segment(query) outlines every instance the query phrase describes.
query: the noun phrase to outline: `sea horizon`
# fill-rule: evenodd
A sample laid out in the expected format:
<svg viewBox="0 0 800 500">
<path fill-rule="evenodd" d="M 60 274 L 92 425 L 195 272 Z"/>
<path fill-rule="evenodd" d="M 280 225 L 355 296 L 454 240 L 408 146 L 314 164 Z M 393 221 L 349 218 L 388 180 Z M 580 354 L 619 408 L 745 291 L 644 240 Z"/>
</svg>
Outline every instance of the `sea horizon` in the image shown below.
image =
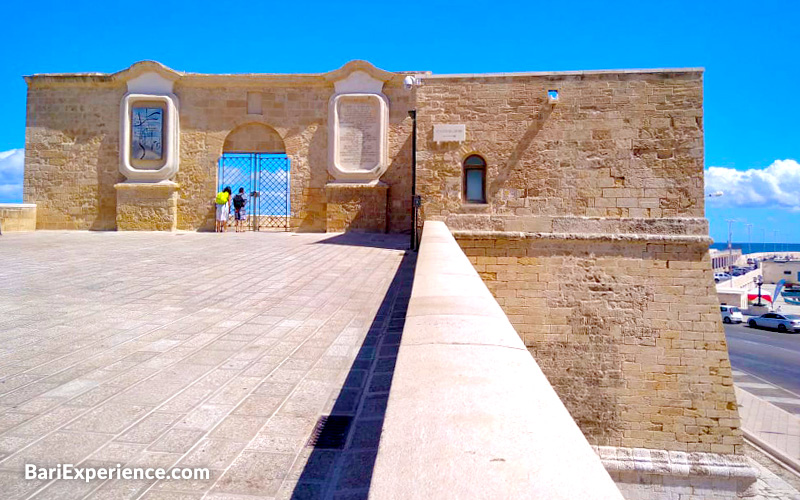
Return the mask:
<svg viewBox="0 0 800 500">
<path fill-rule="evenodd" d="M 778 252 L 776 253 L 787 252 L 800 252 L 800 243 L 758 243 L 754 242 L 750 243 L 746 242 L 732 242 L 731 246 L 735 249 L 742 249 L 743 253 Z M 720 250 L 728 248 L 728 242 L 715 242 L 709 247 L 711 248 Z"/>
</svg>

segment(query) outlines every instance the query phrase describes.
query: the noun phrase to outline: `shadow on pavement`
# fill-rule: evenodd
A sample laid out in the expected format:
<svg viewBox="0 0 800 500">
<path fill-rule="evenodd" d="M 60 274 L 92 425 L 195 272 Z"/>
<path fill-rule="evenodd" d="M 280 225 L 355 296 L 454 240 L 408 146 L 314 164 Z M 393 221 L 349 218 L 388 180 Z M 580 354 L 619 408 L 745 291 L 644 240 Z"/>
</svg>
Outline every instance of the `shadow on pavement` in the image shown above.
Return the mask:
<svg viewBox="0 0 800 500">
<path fill-rule="evenodd" d="M 410 246 L 410 235 L 398 234 L 368 233 L 349 232 L 338 234 L 312 244 L 332 244 L 379 248 L 402 250 L 407 250 Z"/>
<path fill-rule="evenodd" d="M 321 432 L 315 433 L 319 438 L 299 479 L 291 498 L 295 500 L 338 498 L 356 499 L 367 498 L 375 461 L 396 360 L 412 286 L 416 252 L 406 252 L 371 325 L 330 414 L 332 418 Z M 336 447 L 336 440 L 344 438 L 343 447 Z M 353 241 L 345 235 L 332 238 Z M 362 235 L 357 239 L 363 243 Z M 342 427 L 349 422 L 349 428 Z"/>
</svg>

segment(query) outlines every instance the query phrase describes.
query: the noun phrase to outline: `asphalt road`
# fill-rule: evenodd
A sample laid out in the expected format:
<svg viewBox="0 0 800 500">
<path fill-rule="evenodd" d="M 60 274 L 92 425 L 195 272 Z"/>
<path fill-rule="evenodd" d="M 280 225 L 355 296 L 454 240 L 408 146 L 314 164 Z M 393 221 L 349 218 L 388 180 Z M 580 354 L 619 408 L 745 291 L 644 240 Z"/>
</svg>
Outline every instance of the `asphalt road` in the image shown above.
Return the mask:
<svg viewBox="0 0 800 500">
<path fill-rule="evenodd" d="M 724 325 L 732 368 L 753 374 L 795 394 L 800 395 L 800 333 L 780 333 L 770 330 L 749 328 L 746 323 Z"/>
</svg>

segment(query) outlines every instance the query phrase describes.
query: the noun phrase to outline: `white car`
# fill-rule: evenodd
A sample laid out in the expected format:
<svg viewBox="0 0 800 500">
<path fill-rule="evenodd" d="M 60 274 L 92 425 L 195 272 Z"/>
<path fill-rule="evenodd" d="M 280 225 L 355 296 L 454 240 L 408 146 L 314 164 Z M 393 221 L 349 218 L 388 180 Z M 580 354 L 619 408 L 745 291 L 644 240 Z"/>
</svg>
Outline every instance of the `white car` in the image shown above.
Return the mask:
<svg viewBox="0 0 800 500">
<path fill-rule="evenodd" d="M 733 323 L 741 323 L 745 320 L 740 310 L 738 307 L 725 305 L 721 305 L 720 309 L 722 317 L 724 323 L 728 324 Z"/>
<path fill-rule="evenodd" d="M 729 280 L 733 277 L 730 274 L 726 273 L 714 273 L 715 284 L 716 283 L 718 283 L 722 281 Z"/>
<path fill-rule="evenodd" d="M 800 315 L 772 313 L 768 313 L 756 318 L 753 318 L 748 321 L 748 325 L 753 328 L 762 327 L 772 328 L 776 329 L 780 332 L 785 332 L 789 331 L 800 332 Z"/>
</svg>

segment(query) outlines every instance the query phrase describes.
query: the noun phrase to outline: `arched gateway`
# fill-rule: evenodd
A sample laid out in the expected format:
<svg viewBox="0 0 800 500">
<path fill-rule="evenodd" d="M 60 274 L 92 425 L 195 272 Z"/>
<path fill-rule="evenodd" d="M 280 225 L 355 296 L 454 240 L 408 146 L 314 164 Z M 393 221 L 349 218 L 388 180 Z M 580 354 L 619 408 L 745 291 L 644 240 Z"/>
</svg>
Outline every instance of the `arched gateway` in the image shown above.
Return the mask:
<svg viewBox="0 0 800 500">
<path fill-rule="evenodd" d="M 229 133 L 224 142 L 223 151 L 218 163 L 217 185 L 219 191 L 229 185 L 235 194 L 243 187 L 247 196 L 246 213 L 246 228 L 256 231 L 270 228 L 288 230 L 291 215 L 290 194 L 290 159 L 286 154 L 283 140 L 277 132 L 269 126 L 259 123 L 247 123 L 236 128 Z"/>
</svg>

